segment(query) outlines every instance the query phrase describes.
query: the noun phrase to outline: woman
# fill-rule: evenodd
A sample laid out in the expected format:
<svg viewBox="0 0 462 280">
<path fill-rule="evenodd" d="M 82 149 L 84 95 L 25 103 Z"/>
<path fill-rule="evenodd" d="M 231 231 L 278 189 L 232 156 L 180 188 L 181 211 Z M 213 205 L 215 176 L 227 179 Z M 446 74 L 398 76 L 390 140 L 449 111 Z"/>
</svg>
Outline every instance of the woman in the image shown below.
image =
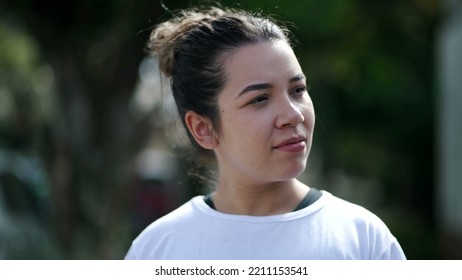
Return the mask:
<svg viewBox="0 0 462 280">
<path fill-rule="evenodd" d="M 267 18 L 242 11 L 211 8 L 203 11 L 187 10 L 170 20 L 161 24 L 153 31 L 148 46 L 151 54 L 159 57 L 161 71 L 171 79 L 171 87 L 179 113 L 191 141 L 196 148 L 203 153 L 212 152 L 217 164 L 218 178 L 215 191 L 207 196 L 198 196 L 148 226 L 133 242 L 125 259 L 406 259 L 396 239 L 382 221 L 368 210 L 340 199 L 327 192 L 311 188 L 296 179 L 305 169 L 311 145 L 315 120 L 313 104 L 307 91 L 306 78 L 291 47 L 286 30 Z"/>
</svg>

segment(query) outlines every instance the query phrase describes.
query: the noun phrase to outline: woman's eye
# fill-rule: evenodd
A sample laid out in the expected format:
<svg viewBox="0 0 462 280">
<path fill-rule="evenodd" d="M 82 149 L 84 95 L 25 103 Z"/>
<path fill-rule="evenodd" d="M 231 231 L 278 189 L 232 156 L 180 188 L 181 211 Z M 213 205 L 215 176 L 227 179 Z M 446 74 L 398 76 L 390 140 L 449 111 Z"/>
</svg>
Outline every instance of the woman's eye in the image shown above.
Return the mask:
<svg viewBox="0 0 462 280">
<path fill-rule="evenodd" d="M 258 104 L 266 101 L 267 99 L 268 101 L 268 97 L 264 96 L 259 96 L 255 98 L 250 101 L 250 104 Z"/>
<path fill-rule="evenodd" d="M 303 96 L 303 95 L 306 91 L 306 86 L 302 86 L 298 87 L 294 89 L 292 94 L 294 94 L 296 96 Z"/>
</svg>

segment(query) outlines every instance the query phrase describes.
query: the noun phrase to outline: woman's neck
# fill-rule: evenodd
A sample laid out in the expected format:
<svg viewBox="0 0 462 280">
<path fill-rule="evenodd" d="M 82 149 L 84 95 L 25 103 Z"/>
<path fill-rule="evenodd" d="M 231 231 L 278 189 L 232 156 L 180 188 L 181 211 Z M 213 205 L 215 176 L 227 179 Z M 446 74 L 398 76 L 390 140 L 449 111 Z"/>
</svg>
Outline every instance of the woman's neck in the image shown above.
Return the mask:
<svg viewBox="0 0 462 280">
<path fill-rule="evenodd" d="M 267 183 L 258 185 L 254 184 L 245 184 L 234 181 L 232 182 L 220 181 L 219 185 L 213 195 L 213 199 L 216 210 L 224 213 L 241 215 L 260 216 L 276 215 L 290 212 L 296 207 L 309 191 L 309 187 L 295 179 L 282 182 Z"/>
</svg>

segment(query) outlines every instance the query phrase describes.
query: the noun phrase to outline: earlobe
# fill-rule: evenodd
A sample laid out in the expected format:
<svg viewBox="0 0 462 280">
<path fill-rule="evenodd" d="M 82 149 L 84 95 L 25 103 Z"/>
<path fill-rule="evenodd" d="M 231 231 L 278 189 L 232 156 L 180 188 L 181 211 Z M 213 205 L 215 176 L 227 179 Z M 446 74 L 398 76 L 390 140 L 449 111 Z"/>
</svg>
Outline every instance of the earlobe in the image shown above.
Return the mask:
<svg viewBox="0 0 462 280">
<path fill-rule="evenodd" d="M 198 144 L 202 147 L 206 149 L 212 149 L 216 147 L 217 143 L 211 122 L 208 118 L 202 116 L 192 111 L 188 111 L 185 115 L 185 122 L 188 129 Z"/>
</svg>

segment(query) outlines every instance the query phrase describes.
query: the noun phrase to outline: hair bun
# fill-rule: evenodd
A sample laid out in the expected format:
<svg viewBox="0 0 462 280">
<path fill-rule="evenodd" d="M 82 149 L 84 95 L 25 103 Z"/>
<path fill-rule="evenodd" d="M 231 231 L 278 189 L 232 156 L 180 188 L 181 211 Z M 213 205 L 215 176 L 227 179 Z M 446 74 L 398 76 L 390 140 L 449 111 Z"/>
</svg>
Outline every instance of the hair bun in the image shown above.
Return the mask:
<svg viewBox="0 0 462 280">
<path fill-rule="evenodd" d="M 162 73 L 168 77 L 172 75 L 175 51 L 177 44 L 181 43 L 181 38 L 190 30 L 202 24 L 207 24 L 226 13 L 221 9 L 216 7 L 212 7 L 205 10 L 200 11 L 196 9 L 183 10 L 171 19 L 158 25 L 153 31 L 150 36 L 146 49 L 149 55 L 158 56 L 159 60 L 159 68 Z"/>
</svg>

